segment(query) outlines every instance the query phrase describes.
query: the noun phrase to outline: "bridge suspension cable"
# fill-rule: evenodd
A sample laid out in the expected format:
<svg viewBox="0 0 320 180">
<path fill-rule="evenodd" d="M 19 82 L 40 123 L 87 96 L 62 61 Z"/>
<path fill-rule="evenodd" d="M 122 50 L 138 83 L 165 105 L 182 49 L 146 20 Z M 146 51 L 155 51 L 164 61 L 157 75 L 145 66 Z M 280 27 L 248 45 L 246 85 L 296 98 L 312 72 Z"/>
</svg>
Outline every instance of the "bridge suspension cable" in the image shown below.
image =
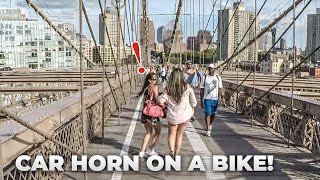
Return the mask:
<svg viewBox="0 0 320 180">
<path fill-rule="evenodd" d="M 218 28 L 220 21 L 220 19 L 218 19 L 218 23 L 215 28 L 213 27 L 214 28 L 213 33 L 213 35 L 209 42 L 207 47 L 205 51 L 203 51 L 203 58 L 204 58 L 210 46 L 210 45 L 214 39 L 214 35 L 216 32 Z M 213 15 L 215 6 L 216 6 L 217 0 L 215 0 L 214 5 L 213 3 L 212 9 L 210 15 L 206 24 L 206 28 L 205 26 L 204 31 L 208 30 L 207 29 L 212 16 Z M 222 16 L 226 8 L 229 1 L 230 0 L 227 0 L 224 6 L 224 9 L 222 11 Z M 221 7 L 222 2 L 221 0 L 220 5 Z M 232 18 L 230 21 L 231 23 Z M 218 47 L 220 45 L 219 43 Z M 213 20 L 214 22 L 214 17 Z M 199 23 L 200 25 L 200 22 Z M 193 50 L 194 52 L 194 49 Z"/>
<path fill-rule="evenodd" d="M 130 30 L 129 20 L 133 19 L 131 17 L 131 13 L 130 15 L 130 19 L 128 18 L 127 5 L 127 0 L 124 0 L 125 14 L 125 24 L 127 24 L 127 31 L 129 39 L 130 46 L 131 47 L 131 45 L 133 41 L 133 33 L 131 38 L 131 36 L 130 32 L 129 28 Z M 133 73 L 132 64 L 134 60 L 132 54 L 133 54 L 132 51 L 132 47 L 131 49 L 130 47 L 131 62 L 131 72 L 129 72 L 128 61 L 128 59 L 127 59 L 127 68 L 130 80 L 131 78 L 132 80 Z M 123 38 L 123 46 L 125 46 L 124 37 Z M 132 85 L 131 83 L 131 79 L 130 81 L 130 91 L 131 89 Z M 130 1 L 128 1 L 128 4 L 130 4 Z M 127 56 L 126 54 L 125 57 L 128 58 Z M 125 29 L 124 30 L 125 32 Z"/>
<path fill-rule="evenodd" d="M 295 20 L 297 20 L 303 13 L 303 12 L 308 6 L 312 1 L 313 0 L 309 0 L 304 6 L 303 8 L 297 16 L 295 16 L 295 18 L 289 25 L 285 30 L 278 38 L 275 43 L 271 46 L 264 56 L 258 60 L 258 63 L 256 64 L 256 68 L 260 66 L 258 65 L 268 56 L 266 55 L 272 51 L 272 50 L 281 39 L 292 26 Z M 252 73 L 252 71 L 249 72 L 249 73 L 236 88 L 236 90 L 234 90 L 232 94 L 236 91 L 238 90 L 238 89 L 246 80 Z M 230 98 L 226 100 L 227 102 Z"/>
<path fill-rule="evenodd" d="M 149 65 L 149 57 L 148 55 L 149 41 L 148 35 L 149 31 L 149 24 L 147 14 L 147 0 L 142 0 L 142 15 L 143 23 L 144 33 L 144 37 L 142 42 L 144 47 L 142 51 L 143 52 L 144 50 L 144 58 L 145 58 L 144 62 L 148 67 Z M 140 38 L 141 40 L 143 39 L 141 38 Z"/>
<path fill-rule="evenodd" d="M 123 95 L 124 101 L 126 101 L 126 97 L 125 97 L 122 84 L 120 79 L 121 79 L 119 70 L 118 69 L 117 62 L 116 64 L 116 59 L 114 53 L 112 44 L 108 28 L 106 25 L 105 28 L 106 33 L 110 48 L 111 54 L 115 68 L 116 68 L 116 75 L 117 75 L 119 79 L 119 83 L 122 95 Z M 104 13 L 102 12 L 101 12 L 102 14 Z M 105 42 L 104 43 L 105 45 Z"/>
<path fill-rule="evenodd" d="M 83 67 L 82 58 L 84 57 L 86 61 L 91 63 L 92 65 L 96 66 L 96 64 L 91 61 L 86 57 L 83 56 L 82 49 L 81 35 L 82 31 L 82 23 L 81 25 L 82 20 L 81 16 L 82 12 L 81 8 L 82 6 L 82 0 L 79 0 L 79 8 L 80 36 L 80 49 L 76 48 L 76 47 L 71 41 L 71 40 L 66 37 L 57 26 L 55 26 L 52 22 L 41 10 L 41 9 L 30 0 L 26 0 L 27 4 L 31 7 L 51 26 L 59 35 L 61 37 L 66 41 L 67 41 L 72 48 L 76 50 L 77 54 L 78 52 L 80 56 L 80 63 L 81 89 L 81 105 L 82 103 L 81 110 L 81 115 L 83 119 L 83 107 L 84 109 L 83 96 Z M 67 145 L 53 138 L 53 135 L 50 135 L 35 127 L 29 123 L 28 123 L 19 117 L 16 116 L 12 114 L 8 111 L 3 108 L 0 108 L 0 111 L 4 113 L 7 116 L 16 122 L 33 131 L 49 140 L 54 143 L 68 150 L 74 154 L 76 154 L 80 155 Z M 86 132 L 84 130 L 84 136 Z M 83 128 L 86 127 L 84 124 Z M 84 139 L 83 140 L 85 141 L 85 137 L 83 137 Z"/>
<path fill-rule="evenodd" d="M 227 32 L 232 21 L 235 16 L 235 15 L 238 10 L 240 4 L 242 0 L 240 0 L 236 7 L 235 11 L 232 16 L 230 20 L 229 22 L 228 20 L 228 24 L 225 30 L 222 35 L 220 33 L 220 38 L 219 42 L 215 51 L 215 54 L 218 50 L 220 51 L 222 43 L 221 42 L 226 33 Z M 246 32 L 242 39 L 237 45 L 238 48 L 245 37 L 246 35 L 249 31 L 258 15 L 256 15 L 254 20 L 249 27 Z M 204 50 L 204 54 L 205 56 L 207 52 L 210 46 L 210 45 L 214 39 L 214 36 L 212 36 L 212 37 L 209 44 L 208 45 L 205 51 Z M 213 32 L 213 34 L 215 34 L 217 30 L 219 25 L 220 25 L 221 18 L 218 18 L 218 23 Z M 226 4 L 222 12 L 221 17 L 224 14 L 225 10 L 227 4 Z M 265 0 L 263 5 L 260 10 L 261 11 L 264 6 L 264 4 L 269 0 Z M 219 52 L 219 56 L 221 53 L 222 52 Z M 210 18 L 208 21 L 209 22 Z M 221 58 L 220 59 L 221 61 Z"/>
<path fill-rule="evenodd" d="M 258 39 L 270 29 L 277 23 L 282 19 L 290 12 L 294 9 L 293 5 L 291 5 L 288 9 L 284 11 L 281 15 L 276 18 L 273 22 L 263 29 L 262 30 L 256 37 L 256 39 Z M 218 68 L 221 67 L 227 63 L 229 63 L 234 57 L 238 55 L 247 48 L 254 43 L 255 39 L 251 39 L 244 47 L 243 46 L 240 50 L 230 57 L 228 59 L 218 66 Z M 295 2 L 295 6 L 298 6 L 303 0 L 298 0 Z"/>
<path fill-rule="evenodd" d="M 175 21 L 172 34 L 171 37 L 171 46 L 169 47 L 167 59 L 166 61 L 169 63 L 170 63 L 170 59 L 172 47 L 173 44 L 175 39 L 177 27 L 178 25 L 181 11 L 183 0 L 179 0 L 178 7 L 177 9 Z"/>
<path fill-rule="evenodd" d="M 79 34 L 80 52 L 80 65 L 81 91 L 80 103 L 81 105 L 81 111 L 82 129 L 82 141 L 83 145 L 82 154 L 84 155 L 88 154 L 86 153 L 87 135 L 87 122 L 85 117 L 86 107 L 84 100 L 84 83 L 83 72 L 84 70 L 82 52 L 83 48 L 82 47 L 82 34 L 83 28 L 82 19 L 83 9 L 82 9 L 84 5 L 82 0 L 79 0 Z M 87 173 L 85 170 L 84 175 L 84 179 L 86 180 L 87 178 Z"/>
<path fill-rule="evenodd" d="M 293 45 L 293 57 L 292 64 L 293 62 L 293 67 L 295 66 L 296 58 L 296 52 L 295 39 L 296 21 L 295 17 L 296 15 L 296 7 L 293 0 L 294 9 L 293 10 L 293 24 L 292 28 L 293 33 L 293 37 L 292 41 Z M 291 118 L 292 122 L 294 122 L 293 115 L 294 112 L 293 111 L 294 95 L 295 79 L 295 77 L 296 71 L 293 68 L 292 74 L 292 78 L 291 97 L 291 111 L 290 109 Z M 290 143 L 291 129 L 291 127 L 289 132 L 288 130 L 288 134 L 287 145 L 289 148 Z"/>
<path fill-rule="evenodd" d="M 119 2 L 118 2 L 116 7 L 117 11 L 117 15 L 119 20 L 118 24 L 119 22 L 119 28 L 121 36 L 123 47 L 124 56 L 123 59 L 124 61 L 124 58 L 127 58 L 127 56 L 125 48 L 126 47 L 125 43 L 124 32 L 122 30 L 121 20 L 120 13 L 120 9 Z M 131 92 L 131 77 L 129 71 L 128 61 L 126 61 L 127 72 L 129 77 L 130 90 Z M 125 24 L 125 19 L 127 18 L 124 18 L 124 26 Z M 123 82 L 123 74 L 122 76 L 122 84 Z M 129 40 L 130 38 L 130 34 L 128 34 L 129 36 Z M 118 52 L 118 55 L 120 55 L 120 52 Z M 124 0 L 124 4 L 126 1 L 127 0 Z M 120 45 L 117 46 L 120 47 Z"/>
<path fill-rule="evenodd" d="M 135 39 L 137 40 L 136 28 L 135 23 L 134 10 L 135 12 L 134 5 L 134 0 L 132 0 L 132 10 L 130 4 L 130 0 L 128 0 L 128 8 L 130 16 L 131 28 L 131 34 L 132 40 L 131 42 L 135 41 L 134 40 L 134 36 L 133 32 L 135 31 Z M 136 63 L 133 62 L 134 57 L 132 56 L 130 57 L 132 57 L 131 68 L 133 76 L 134 76 L 135 82 L 135 88 L 137 84 L 137 78 L 135 73 L 133 73 L 135 70 L 134 68 L 136 67 Z M 131 49 L 131 54 L 132 54 L 132 47 Z M 129 29 L 129 26 L 128 27 Z"/>
<path fill-rule="evenodd" d="M 320 45 L 316 48 L 310 53 L 300 61 L 300 63 L 293 67 L 290 71 L 291 72 L 286 73 L 280 80 L 267 91 L 253 102 L 251 105 L 251 106 L 245 108 L 241 114 L 242 116 L 247 110 L 248 112 L 248 109 L 259 101 L 264 97 L 279 84 L 286 78 L 291 74 L 292 74 L 292 72 L 298 68 L 303 64 L 307 62 L 310 57 L 318 51 L 320 50 Z M 309 0 L 311 1 L 313 0 Z"/>
<path fill-rule="evenodd" d="M 243 42 L 246 36 L 249 32 L 251 28 L 253 25 L 254 24 L 255 24 L 257 18 L 266 4 L 266 2 L 269 0 L 265 0 L 261 7 L 260 8 L 258 12 L 259 13 L 256 13 L 254 20 L 251 22 L 249 27 L 245 33 L 242 37 L 240 41 L 237 45 L 232 55 L 230 56 L 234 56 L 237 53 L 238 49 L 239 48 L 241 43 Z M 230 60 L 227 65 L 223 67 L 222 71 L 220 73 L 222 74 L 224 71 L 227 66 L 228 68 L 228 66 L 231 62 Z M 258 39 L 256 35 L 256 30 L 255 33 L 255 43 L 257 39 Z"/>
<path fill-rule="evenodd" d="M 255 16 L 254 21 L 255 25 L 254 32 L 255 41 L 254 48 L 254 66 L 253 89 L 253 100 L 255 100 L 256 94 L 256 68 L 257 52 L 257 37 L 256 39 L 257 31 L 257 26 L 258 28 L 257 19 L 258 15 L 257 14 L 257 0 L 254 1 Z M 251 108 L 251 117 L 250 121 L 251 127 L 253 127 L 253 123 L 254 115 L 255 115 L 254 108 Z M 239 64 L 238 67 L 239 69 Z"/>
<path fill-rule="evenodd" d="M 57 32 L 59 36 L 65 40 L 71 47 L 73 49 L 80 55 L 82 55 L 89 64 L 90 62 L 90 65 L 97 66 L 97 65 L 81 53 L 79 49 L 74 44 L 70 39 L 66 37 L 62 31 L 55 25 L 53 23 L 41 10 L 32 0 L 26 0 L 26 2 L 29 6 L 33 8 L 36 13 L 40 15 L 43 19 L 45 21 Z"/>
</svg>

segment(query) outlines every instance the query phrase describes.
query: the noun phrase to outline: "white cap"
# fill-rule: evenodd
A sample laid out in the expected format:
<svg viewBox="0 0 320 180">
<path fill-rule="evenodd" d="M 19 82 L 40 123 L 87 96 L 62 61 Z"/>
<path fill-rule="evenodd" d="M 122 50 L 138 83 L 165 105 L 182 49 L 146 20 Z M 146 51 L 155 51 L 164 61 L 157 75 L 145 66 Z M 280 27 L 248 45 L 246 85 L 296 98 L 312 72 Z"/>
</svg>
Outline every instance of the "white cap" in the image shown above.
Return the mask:
<svg viewBox="0 0 320 180">
<path fill-rule="evenodd" d="M 213 68 L 214 70 L 215 66 L 214 64 L 210 64 L 209 63 L 208 68 Z"/>
</svg>

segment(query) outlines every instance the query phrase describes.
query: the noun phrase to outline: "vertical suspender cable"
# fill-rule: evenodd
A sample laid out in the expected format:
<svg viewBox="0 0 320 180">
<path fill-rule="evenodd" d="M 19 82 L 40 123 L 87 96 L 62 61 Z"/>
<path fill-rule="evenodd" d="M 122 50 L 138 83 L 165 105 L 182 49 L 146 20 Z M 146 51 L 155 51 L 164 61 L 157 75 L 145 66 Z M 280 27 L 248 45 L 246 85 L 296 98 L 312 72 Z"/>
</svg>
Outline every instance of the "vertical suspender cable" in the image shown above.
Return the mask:
<svg viewBox="0 0 320 180">
<path fill-rule="evenodd" d="M 124 23 L 124 29 L 122 29 L 121 21 L 120 10 L 120 5 L 121 4 L 117 3 L 117 15 L 119 20 L 120 18 L 119 24 L 118 22 L 119 26 L 119 32 L 120 30 L 119 38 L 121 38 L 122 42 L 123 57 L 122 60 L 122 84 L 124 84 L 124 75 L 125 73 L 124 68 L 125 64 L 124 66 L 124 61 L 127 56 L 125 49 L 125 35 L 123 31 L 124 30 L 125 32 L 125 24 L 126 20 L 125 17 L 123 21 Z M 131 87 L 131 78 L 129 72 L 128 62 L 126 62 L 126 65 L 129 78 L 129 82 L 130 86 Z M 124 0 L 124 5 L 126 4 L 126 0 Z M 119 47 L 120 47 L 120 45 L 116 45 Z M 130 87 L 130 93 L 131 92 L 131 88 Z M 129 39 L 130 41 L 130 37 L 129 35 Z M 120 54 L 120 50 L 118 54 Z M 121 44 L 120 41 L 119 44 Z M 129 100 L 130 102 L 130 97 Z M 124 103 L 126 103 L 125 101 Z M 126 10 L 125 11 L 126 13 Z"/>
<path fill-rule="evenodd" d="M 117 72 L 119 76 L 119 82 L 122 82 L 123 83 L 121 79 L 122 79 L 123 75 L 123 73 L 122 69 L 123 63 L 121 61 L 121 56 L 120 43 L 121 45 L 120 40 L 120 28 L 121 20 L 120 13 L 121 12 L 117 11 L 117 21 L 116 25 L 117 29 L 116 33 L 116 37 L 117 47 L 116 45 L 117 51 L 116 50 L 117 58 L 117 64 L 120 64 L 120 68 L 117 71 Z M 116 0 L 116 4 L 117 8 L 120 2 L 119 0 Z M 112 44 L 109 45 L 112 46 Z M 121 74 L 120 72 L 121 69 Z"/>
<path fill-rule="evenodd" d="M 82 8 L 83 4 L 82 0 L 79 0 L 79 31 L 80 37 L 79 35 L 80 41 L 80 59 L 80 67 L 81 85 L 81 113 L 83 137 L 83 154 L 86 155 L 86 147 L 87 129 L 87 125 L 85 117 L 85 109 L 86 111 L 84 100 L 84 82 L 83 75 L 84 67 L 82 53 L 83 48 L 82 47 Z M 87 178 L 87 174 L 85 170 L 84 172 L 84 179 L 86 180 Z"/>
<path fill-rule="evenodd" d="M 134 32 L 136 29 L 135 14 L 135 3 L 134 1 L 136 0 L 132 0 L 132 7 L 130 7 L 130 2 L 129 5 L 129 14 L 130 12 L 130 8 L 131 10 L 131 31 L 132 39 L 134 42 L 134 38 L 137 42 L 137 35 L 136 30 L 135 33 Z M 132 72 L 135 72 L 135 65 L 138 64 L 134 62 L 134 56 L 132 54 L 132 46 L 131 48 L 131 53 L 132 59 L 131 66 Z M 133 73 L 135 81 L 135 89 L 137 85 L 137 77 L 135 73 Z M 134 33 L 135 35 L 135 39 L 134 37 Z"/>
<path fill-rule="evenodd" d="M 114 65 L 116 69 L 115 68 L 116 74 L 117 75 L 118 75 L 120 87 L 124 100 L 125 102 L 126 100 L 126 99 L 123 88 L 121 81 L 120 75 L 117 64 L 116 59 L 114 53 L 114 49 L 113 49 L 111 40 L 108 28 L 106 25 L 106 29 L 105 29 L 109 43 L 112 57 Z M 119 106 L 118 108 L 120 108 Z"/>
<path fill-rule="evenodd" d="M 197 1 L 199 2 L 198 7 L 199 5 L 198 10 L 199 10 L 198 14 L 198 17 L 199 29 L 197 34 L 198 36 L 201 29 L 201 0 Z M 197 41 L 197 46 L 200 46 L 196 48 L 198 49 L 198 54 L 199 62 L 197 62 L 201 65 L 202 65 L 201 56 L 202 58 L 200 48 L 201 33 L 200 36 L 199 40 L 198 38 Z"/>
<path fill-rule="evenodd" d="M 125 46 L 126 48 L 125 43 L 125 32 L 126 22 L 125 24 L 126 20 L 126 16 L 123 16 L 123 30 L 121 26 L 121 20 L 120 23 L 120 28 L 122 36 L 121 35 L 123 42 L 122 46 L 123 50 L 122 65 L 122 83 L 124 83 L 124 79 L 125 69 L 124 71 L 125 65 L 125 59 L 126 57 Z M 118 8 L 119 14 L 120 16 L 120 6 L 118 6 L 119 10 Z M 130 78 L 129 74 L 128 75 Z"/>
<path fill-rule="evenodd" d="M 192 33 L 192 29 L 191 31 L 192 27 L 192 23 L 193 25 L 192 20 L 192 13 L 191 15 L 192 11 L 192 0 L 190 0 L 189 4 L 190 2 L 189 9 L 189 18 L 190 30 L 189 28 L 190 32 L 190 36 L 192 37 L 192 34 L 191 36 Z M 191 52 L 189 56 L 190 56 L 189 59 L 192 60 L 192 52 Z M 189 47 L 191 50 L 192 51 L 192 41 L 190 42 L 191 46 L 191 48 L 189 45 Z"/>
<path fill-rule="evenodd" d="M 194 65 L 195 53 L 195 31 L 194 33 L 195 29 L 195 25 L 194 27 L 195 21 L 195 4 L 194 0 L 192 0 L 193 2 L 192 8 L 193 6 L 192 15 L 193 22 L 192 25 L 193 23 L 192 30 L 192 62 Z"/>
<path fill-rule="evenodd" d="M 212 26 L 213 30 L 212 28 L 213 31 L 212 38 L 211 42 L 208 43 L 212 43 L 212 47 L 214 47 L 214 41 L 215 43 L 214 39 L 215 35 L 214 37 L 215 31 L 214 33 L 215 21 L 215 0 L 211 1 L 213 2 L 213 16 L 212 20 L 213 18 Z M 212 63 L 215 63 L 214 58 L 215 60 L 215 56 L 213 53 L 212 59 Z"/>
<path fill-rule="evenodd" d="M 144 61 L 143 61 L 146 66 L 149 66 L 149 50 L 148 52 L 149 46 L 149 37 L 148 39 L 149 21 L 147 15 L 147 0 L 142 0 L 142 16 L 143 22 L 144 34 L 145 38 L 144 36 L 144 41 L 143 45 L 145 49 L 143 50 L 145 51 L 144 54 L 145 54 L 144 59 L 145 57 Z"/>
<path fill-rule="evenodd" d="M 184 19 L 185 27 L 184 25 L 185 29 L 184 27 L 185 31 L 185 35 L 182 37 L 186 37 L 186 41 L 188 36 L 186 35 L 188 34 L 187 31 L 188 27 L 187 29 L 188 25 L 187 20 L 188 20 L 187 13 L 188 3 L 187 5 L 188 1 L 189 0 L 186 0 L 184 4 L 185 4 L 185 6 L 184 10 L 185 8 L 184 13 Z M 185 53 L 185 60 L 188 60 L 188 56 L 187 51 L 183 52 Z M 186 50 L 185 48 L 184 50 Z M 184 43 L 184 40 L 183 41 Z"/>
<path fill-rule="evenodd" d="M 222 60 L 221 50 L 222 48 L 221 49 L 222 41 L 222 34 L 221 32 L 218 34 L 219 38 L 219 47 L 216 48 L 219 48 L 219 62 L 223 61 Z M 218 23 L 218 25 L 220 28 L 222 32 L 222 26 L 223 28 L 222 23 L 222 16 L 223 12 L 219 11 L 221 12 L 220 16 L 218 12 L 218 19 L 219 17 Z M 220 10 L 222 10 L 222 0 L 220 0 Z M 219 73 L 221 72 L 221 68 L 219 64 L 218 68 L 219 66 Z"/>
<path fill-rule="evenodd" d="M 175 19 L 175 21 L 172 34 L 170 39 L 171 43 L 170 42 L 171 46 L 170 46 L 168 51 L 167 62 L 170 63 L 170 58 L 172 50 L 172 46 L 176 37 L 177 28 L 179 25 L 179 21 L 181 13 L 182 3 L 183 5 L 183 0 L 179 0 L 179 1 L 176 14 Z"/>
<path fill-rule="evenodd" d="M 256 94 L 256 68 L 257 52 L 257 40 L 256 36 L 257 32 L 257 26 L 258 26 L 257 22 L 257 18 L 255 18 L 254 19 L 254 26 L 255 24 L 254 33 L 255 40 L 254 47 L 254 70 L 253 87 L 253 102 L 254 102 Z M 254 112 L 255 114 L 255 110 L 254 106 L 251 106 L 251 128 L 253 125 L 253 118 L 255 117 Z M 257 0 L 255 0 L 254 4 L 256 5 L 254 5 L 255 11 L 255 17 L 257 16 Z"/>
<path fill-rule="evenodd" d="M 128 18 L 127 5 L 127 0 L 124 0 L 125 14 L 126 19 L 125 20 L 127 21 L 123 21 L 127 23 L 127 27 L 129 40 L 130 45 L 132 42 L 132 41 L 129 28 L 130 28 L 129 21 L 132 18 Z M 129 77 L 130 91 L 130 95 L 132 92 L 132 70 L 130 73 L 129 68 L 129 58 L 127 54 L 126 56 L 126 60 L 127 72 Z M 124 51 L 125 53 L 125 46 L 124 37 L 126 36 L 123 36 L 123 41 Z M 131 47 L 130 50 L 130 54 L 132 55 L 132 49 Z M 131 98 L 129 98 L 129 105 L 131 101 Z M 133 60 L 133 56 L 132 56 L 131 57 L 131 61 Z M 125 32 L 125 28 L 124 26 L 124 30 Z M 128 5 L 130 3 L 129 1 Z"/>
<path fill-rule="evenodd" d="M 106 27 L 106 18 L 105 20 L 106 14 L 106 0 L 104 2 L 104 7 L 102 15 L 103 23 L 103 38 L 104 36 L 103 43 L 103 58 L 101 62 L 103 72 L 102 74 L 103 78 L 102 83 L 102 126 L 102 130 L 101 134 L 102 140 L 104 139 L 104 135 L 105 115 L 105 82 L 105 62 L 105 43 L 106 45 L 105 39 L 106 35 L 105 31 Z M 102 142 L 104 142 L 103 140 Z M 100 3 L 100 0 L 99 1 Z M 111 90 L 111 87 L 110 88 Z"/>
<path fill-rule="evenodd" d="M 132 5 L 131 12 L 132 10 L 131 21 L 131 31 L 132 39 L 134 39 L 133 37 L 134 33 L 134 29 L 135 31 L 135 40 L 137 41 L 137 37 L 135 22 L 135 11 L 134 4 L 135 4 L 134 0 L 132 0 Z M 132 54 L 132 46 L 131 48 L 131 52 L 132 60 L 131 65 L 135 81 L 135 89 L 137 86 L 137 77 L 135 71 L 135 65 L 138 64 L 134 62 L 134 56 Z M 130 10 L 130 3 L 129 5 L 129 12 Z"/>
<path fill-rule="evenodd" d="M 295 40 L 296 20 L 296 9 L 295 0 L 293 0 L 293 26 L 292 24 L 293 32 L 293 60 L 292 58 L 293 67 L 297 66 L 296 65 L 296 45 Z M 294 68 L 292 71 L 292 79 L 291 96 L 291 113 L 290 111 L 291 117 L 291 123 L 295 122 L 294 121 L 293 104 L 294 102 L 293 95 L 294 97 L 295 79 L 296 72 Z M 292 132 L 291 130 L 290 123 L 289 126 L 287 144 L 288 149 L 290 146 L 290 139 L 292 135 L 291 132 Z M 289 62 L 290 64 L 290 61 Z"/>
<path fill-rule="evenodd" d="M 274 44 L 270 48 L 267 52 L 266 54 L 267 54 L 272 51 L 272 50 L 275 46 L 291 27 L 293 24 L 293 20 L 288 27 L 285 30 L 278 38 Z M 295 16 L 295 20 L 297 20 L 308 6 L 313 0 L 308 0 L 300 12 Z M 271 24 L 275 24 L 278 22 L 273 22 L 268 26 L 267 30 L 266 28 L 262 29 L 256 37 L 257 37 L 257 39 L 263 35 L 266 31 L 272 27 Z M 233 94 L 246 80 L 253 72 L 254 71 L 250 71 L 249 73 L 236 88 L 231 94 Z M 262 59 L 265 59 L 266 55 L 264 57 L 260 58 L 257 62 L 256 66 L 257 68 L 262 61 Z M 239 54 L 239 51 L 234 51 L 233 55 L 231 56 L 232 58 Z M 293 9 L 293 4 L 290 8 L 285 11 L 286 13 L 284 14 L 288 14 L 289 13 L 289 9 Z M 281 19 L 285 16 L 283 14 L 280 18 L 280 16 L 277 18 L 275 19 Z M 296 6 L 301 2 L 301 1 L 300 0 L 295 2 L 297 3 Z M 245 46 L 251 45 L 251 40 L 250 42 Z M 231 59 L 228 59 L 226 63 L 230 62 Z M 259 15 L 259 13 L 262 8 L 263 7 L 261 7 L 258 13 Z M 240 48 L 242 49 L 241 51 L 246 48 Z M 252 21 L 252 25 L 254 22 L 255 21 Z M 220 65 L 223 66 L 224 63 Z M 228 101 L 228 100 L 229 99 L 225 100 Z M 264 3 L 263 6 L 265 5 Z"/>
<path fill-rule="evenodd" d="M 92 29 L 88 15 L 86 11 L 85 5 L 83 5 L 82 8 L 87 24 L 89 28 L 90 33 L 94 43 L 95 48 L 97 49 L 97 53 L 100 64 L 101 63 L 103 71 L 103 76 L 102 85 L 106 79 L 109 86 L 110 88 L 111 86 L 111 84 L 106 72 L 105 71 L 105 61 L 101 59 L 104 58 L 101 55 L 101 47 L 98 47 L 98 45 Z M 118 108 L 116 97 L 114 92 L 112 90 L 111 92 L 112 96 L 115 102 L 116 107 Z M 101 4 L 101 15 L 105 15 L 103 8 L 102 10 L 102 5 L 101 0 L 98 0 L 99 4 L 100 6 Z M 102 95 L 104 98 L 105 94 L 103 94 L 105 90 L 103 89 L 105 88 L 103 85 L 102 90 Z M 105 8 L 106 6 L 106 0 L 105 2 Z M 103 97 L 102 100 L 103 101 L 104 101 Z M 105 18 L 104 16 L 103 18 Z"/>
<path fill-rule="evenodd" d="M 205 33 L 204 35 L 205 31 L 204 33 L 205 27 L 205 10 L 204 12 L 205 4 L 204 6 L 205 2 L 204 4 L 205 1 L 203 0 L 203 5 L 202 3 L 203 8 L 202 15 L 203 13 L 202 24 L 202 43 L 200 44 L 204 44 L 204 37 Z M 204 50 L 202 54 L 203 58 L 202 57 L 203 61 L 203 64 L 202 65 L 206 64 L 205 63 L 205 57 Z M 200 45 L 199 49 L 202 50 L 200 49 L 201 47 Z"/>
<path fill-rule="evenodd" d="M 282 19 L 293 9 L 293 5 L 290 6 L 290 7 L 283 12 L 276 18 L 267 26 L 261 30 L 257 36 L 257 40 L 259 38 L 265 33 L 272 27 Z M 248 42 L 236 53 L 235 53 L 224 62 L 218 66 L 223 66 L 227 63 L 228 63 L 236 56 L 243 51 L 248 47 L 253 44 L 255 40 L 253 39 Z M 300 4 L 303 0 L 296 0 L 295 5 L 296 6 Z"/>
<path fill-rule="evenodd" d="M 141 22 L 139 20 L 140 16 L 141 17 L 140 13 L 139 9 L 140 11 L 140 0 L 137 0 L 137 5 L 136 10 L 137 8 L 136 19 L 136 29 L 139 29 L 139 33 L 141 30 L 141 25 L 140 27 Z M 136 33 L 137 41 L 141 40 L 140 39 L 140 32 L 139 34 L 137 30 Z M 142 43 L 141 41 L 140 43 Z"/>
<path fill-rule="evenodd" d="M 179 53 L 180 57 L 179 58 L 179 63 L 181 67 L 182 64 L 182 54 L 181 47 L 181 43 L 179 43 Z M 181 26 L 177 25 L 181 28 L 177 28 L 180 29 L 180 33 L 182 33 L 184 30 L 184 22 L 182 22 L 183 26 Z M 183 4 L 183 12 L 185 9 L 185 4 Z M 174 40 L 171 46 L 172 47 L 174 42 Z"/>
</svg>

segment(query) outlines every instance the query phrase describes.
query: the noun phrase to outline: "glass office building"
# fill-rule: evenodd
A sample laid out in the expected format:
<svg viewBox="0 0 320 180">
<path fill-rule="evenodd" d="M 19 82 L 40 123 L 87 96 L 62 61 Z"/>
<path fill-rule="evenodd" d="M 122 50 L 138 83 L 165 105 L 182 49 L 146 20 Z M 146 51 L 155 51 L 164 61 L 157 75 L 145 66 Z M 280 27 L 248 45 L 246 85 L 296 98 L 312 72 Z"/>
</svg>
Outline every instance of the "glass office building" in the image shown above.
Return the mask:
<svg viewBox="0 0 320 180">
<path fill-rule="evenodd" d="M 76 53 L 67 42 L 62 39 L 44 20 L 28 20 L 21 10 L 13 9 L 8 9 L 6 10 L 0 10 L 0 68 L 13 68 L 48 69 L 57 69 L 76 68 L 78 65 L 77 60 L 79 59 Z M 69 39 L 74 43 L 76 39 L 75 36 L 74 25 L 69 23 L 61 23 L 55 22 L 54 24 L 60 28 Z M 18 12 L 21 15 L 17 15 Z"/>
</svg>

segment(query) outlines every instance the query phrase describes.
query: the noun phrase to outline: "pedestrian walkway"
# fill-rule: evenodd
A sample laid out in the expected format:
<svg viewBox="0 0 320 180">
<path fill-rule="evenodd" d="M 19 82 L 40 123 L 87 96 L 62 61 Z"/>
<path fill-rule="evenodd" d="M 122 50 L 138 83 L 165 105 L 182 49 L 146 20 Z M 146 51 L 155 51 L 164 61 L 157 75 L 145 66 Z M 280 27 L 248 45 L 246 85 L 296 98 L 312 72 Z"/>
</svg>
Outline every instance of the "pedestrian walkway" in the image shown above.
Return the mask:
<svg viewBox="0 0 320 180">
<path fill-rule="evenodd" d="M 302 179 L 320 179 L 320 165 L 307 163 L 315 158 L 313 154 L 303 148 L 296 147 L 291 144 L 288 149 L 286 140 L 272 130 L 256 123 L 251 127 L 250 121 L 244 117 L 240 117 L 232 111 L 226 108 L 220 107 L 219 114 L 214 122 L 213 131 L 211 137 L 206 136 L 203 111 L 201 107 L 197 107 L 195 115 L 197 119 L 187 127 L 181 151 L 182 165 L 182 172 L 177 172 L 173 171 L 169 172 L 162 171 L 158 172 L 153 172 L 147 169 L 146 164 L 146 159 L 140 159 L 140 168 L 139 172 L 130 171 L 128 172 L 110 172 L 104 171 L 87 173 L 88 180 L 124 179 L 122 180 L 161 179 L 183 180 L 194 179 L 201 180 L 204 179 Z M 140 121 L 141 107 L 138 103 L 139 99 L 133 99 L 131 104 L 126 105 L 120 115 L 116 114 L 109 118 L 105 126 L 105 137 L 101 139 L 101 130 L 97 131 L 96 136 L 87 146 L 87 151 L 88 155 L 94 155 L 98 154 L 103 156 L 112 155 L 123 155 L 127 153 L 129 156 L 138 154 L 145 129 Z M 212 160 L 206 161 L 212 155 L 274 155 L 274 172 L 213 172 L 206 168 L 206 172 L 195 171 L 191 172 L 186 171 L 191 160 L 194 155 L 201 155 L 205 165 Z M 162 121 L 162 134 L 158 143 L 155 148 L 161 156 L 169 154 L 167 142 L 167 123 L 164 118 Z M 83 173 L 67 171 L 62 179 L 68 180 L 75 179 L 80 180 L 84 178 Z"/>
</svg>

